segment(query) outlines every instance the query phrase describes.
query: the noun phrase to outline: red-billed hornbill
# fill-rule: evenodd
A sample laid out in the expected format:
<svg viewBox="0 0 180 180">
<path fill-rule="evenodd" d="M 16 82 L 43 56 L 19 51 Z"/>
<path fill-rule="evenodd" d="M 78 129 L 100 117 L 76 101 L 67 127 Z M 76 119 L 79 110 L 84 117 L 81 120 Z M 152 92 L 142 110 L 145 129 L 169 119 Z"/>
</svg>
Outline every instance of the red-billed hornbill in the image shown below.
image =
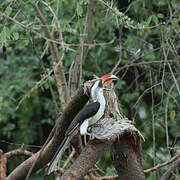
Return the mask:
<svg viewBox="0 0 180 180">
<path fill-rule="evenodd" d="M 80 135 L 84 135 L 88 134 L 87 130 L 89 126 L 95 124 L 103 115 L 105 110 L 106 102 L 103 93 L 103 89 L 110 83 L 114 80 L 118 79 L 115 75 L 111 74 L 106 74 L 95 81 L 90 90 L 91 97 L 94 103 L 88 105 L 83 108 L 75 117 L 66 131 L 65 137 L 59 147 L 57 151 L 51 161 L 46 172 L 46 175 L 48 175 L 55 170 L 55 168 L 60 158 L 65 150 L 71 139 L 80 129 Z"/>
</svg>

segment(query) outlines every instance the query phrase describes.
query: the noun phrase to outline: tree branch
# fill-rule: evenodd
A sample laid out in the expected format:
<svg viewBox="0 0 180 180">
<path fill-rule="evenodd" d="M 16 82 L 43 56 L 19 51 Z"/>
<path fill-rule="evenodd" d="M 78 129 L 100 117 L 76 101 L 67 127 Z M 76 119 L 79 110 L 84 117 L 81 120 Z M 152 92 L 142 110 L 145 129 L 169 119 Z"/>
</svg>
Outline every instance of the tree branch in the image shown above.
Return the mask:
<svg viewBox="0 0 180 180">
<path fill-rule="evenodd" d="M 78 50 L 77 55 L 73 63 L 73 65 L 71 69 L 70 76 L 69 84 L 71 91 L 71 96 L 73 96 L 73 95 L 77 88 L 78 88 L 81 77 L 82 66 L 85 61 L 87 55 L 89 50 L 89 47 L 84 47 L 83 44 L 86 43 L 90 43 L 93 39 L 95 35 L 94 24 L 95 17 L 97 4 L 97 0 L 90 0 L 88 5 L 87 7 L 86 20 L 83 32 L 83 36 L 81 38 L 81 45 Z"/>
<path fill-rule="evenodd" d="M 155 167 L 144 170 L 145 173 L 148 173 L 156 170 L 162 167 L 166 166 L 171 163 L 175 161 L 180 157 L 180 153 L 178 154 L 170 159 L 170 160 L 160 164 L 156 165 Z"/>
<path fill-rule="evenodd" d="M 111 44 L 115 41 L 113 40 L 108 42 L 98 43 L 81 43 L 81 44 L 79 43 L 75 44 L 73 43 L 69 44 L 64 42 L 62 43 L 61 41 L 53 40 L 55 39 L 50 39 L 44 36 L 38 32 L 34 30 L 28 26 L 16 20 L 16 19 L 9 16 L 5 13 L 0 13 L 0 17 L 1 16 L 13 22 L 26 30 L 29 31 L 34 34 L 49 42 L 53 42 L 53 43 L 61 45 L 66 47 L 64 48 L 74 47 L 85 46 L 89 47 L 98 46 L 103 46 Z M 48 26 L 47 24 L 46 26 Z"/>
<path fill-rule="evenodd" d="M 2 180 L 6 178 L 7 166 L 7 157 L 6 156 L 0 148 L 0 179 Z"/>
<path fill-rule="evenodd" d="M 94 140 L 90 142 L 80 155 L 73 165 L 70 170 L 66 171 L 62 177 L 60 178 L 61 180 L 76 179 L 81 179 L 87 174 L 89 169 L 91 169 L 94 165 L 107 149 L 109 149 L 111 145 L 112 145 L 116 138 L 111 138 L 111 139 L 103 141 L 98 140 Z"/>
<path fill-rule="evenodd" d="M 116 142 L 113 147 L 113 163 L 118 173 L 120 179 L 132 180 L 145 180 L 145 178 L 143 170 L 141 164 L 140 144 L 140 139 L 137 134 L 135 134 L 131 135 L 126 133 L 122 136 L 119 137 L 119 141 Z"/>
<path fill-rule="evenodd" d="M 14 170 L 7 178 L 7 180 L 14 180 L 25 179 L 26 176 L 29 170 L 35 161 L 36 161 L 37 161 L 35 166 L 32 172 L 34 172 L 43 167 L 51 160 L 56 151 L 64 137 L 65 133 L 66 130 L 75 116 L 82 108 L 87 102 L 89 98 L 89 96 L 88 95 L 84 93 L 84 90 L 82 86 L 77 92 L 77 93 L 67 106 L 61 116 L 57 121 L 54 135 L 42 152 L 41 150 L 36 153 L 17 167 Z M 37 160 L 38 156 L 39 157 L 38 162 Z M 40 156 L 40 151 L 41 153 L 41 155 Z"/>
<path fill-rule="evenodd" d="M 169 179 L 169 177 L 174 170 L 178 167 L 180 167 L 180 158 L 177 159 L 177 160 L 173 162 L 173 163 L 167 171 L 161 176 L 160 180 L 165 180 Z"/>
<path fill-rule="evenodd" d="M 91 136 L 97 139 L 96 140 L 92 140 L 74 163 L 71 168 L 67 171 L 65 173 L 61 178 L 62 180 L 71 179 L 81 179 L 87 174 L 89 170 L 96 162 L 100 158 L 104 151 L 108 149 L 115 141 L 117 138 L 118 140 L 113 147 L 114 153 L 114 163 L 117 170 L 119 170 L 119 177 L 121 178 L 125 175 L 121 171 L 119 166 L 124 167 L 126 175 L 127 180 L 134 179 L 141 180 L 145 179 L 143 170 L 141 164 L 141 159 L 139 147 L 140 139 L 141 135 L 137 129 L 130 122 L 130 121 L 121 114 L 118 108 L 117 98 L 112 85 L 112 87 L 108 87 L 110 90 L 103 92 L 106 99 L 106 109 L 104 114 L 104 118 L 100 119 L 96 125 L 92 126 L 91 131 Z M 126 155 L 130 162 L 128 166 L 127 163 L 124 159 L 120 159 L 121 154 Z"/>
<path fill-rule="evenodd" d="M 53 65 L 55 77 L 56 78 L 57 86 L 59 94 L 61 105 L 62 103 L 62 108 L 64 108 L 66 106 L 69 99 L 68 92 L 67 84 L 64 73 L 63 68 L 62 62 L 61 62 L 64 56 L 64 52 L 62 52 L 61 58 L 59 58 L 57 46 L 55 43 L 51 42 L 49 42 L 50 44 L 50 48 L 53 61 Z M 54 35 L 52 34 L 51 36 L 51 33 L 47 25 L 46 21 L 39 8 L 36 4 L 31 2 L 32 5 L 37 15 L 37 16 L 40 20 L 44 26 L 45 34 L 48 39 L 54 39 Z M 59 62 L 59 66 L 57 68 L 56 64 L 58 64 Z"/>
<path fill-rule="evenodd" d="M 12 156 L 23 155 L 27 156 L 31 156 L 34 154 L 32 152 L 25 150 L 21 149 L 18 149 L 5 153 L 5 155 L 7 158 L 11 158 Z"/>
</svg>

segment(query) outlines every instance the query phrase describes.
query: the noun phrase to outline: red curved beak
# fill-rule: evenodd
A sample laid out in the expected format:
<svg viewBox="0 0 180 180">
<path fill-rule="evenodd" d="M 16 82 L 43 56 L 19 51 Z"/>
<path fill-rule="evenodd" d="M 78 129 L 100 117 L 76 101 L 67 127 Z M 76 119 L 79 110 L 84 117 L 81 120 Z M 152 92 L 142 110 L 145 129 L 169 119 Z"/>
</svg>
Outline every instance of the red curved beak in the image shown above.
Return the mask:
<svg viewBox="0 0 180 180">
<path fill-rule="evenodd" d="M 99 78 L 103 80 L 103 86 L 106 87 L 112 82 L 115 80 L 116 80 L 120 79 L 116 76 L 112 74 L 107 74 Z"/>
</svg>

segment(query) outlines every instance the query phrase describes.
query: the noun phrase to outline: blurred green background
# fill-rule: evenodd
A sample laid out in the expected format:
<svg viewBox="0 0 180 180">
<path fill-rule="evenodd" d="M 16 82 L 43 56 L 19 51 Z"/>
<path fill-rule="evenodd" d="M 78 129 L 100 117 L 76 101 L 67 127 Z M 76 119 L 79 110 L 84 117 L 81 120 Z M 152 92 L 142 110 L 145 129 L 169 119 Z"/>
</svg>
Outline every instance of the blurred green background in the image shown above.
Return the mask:
<svg viewBox="0 0 180 180">
<path fill-rule="evenodd" d="M 120 78 L 115 87 L 121 105 L 120 106 L 123 112 L 127 117 L 135 122 L 137 127 L 145 137 L 145 142 L 142 143 L 143 167 L 145 169 L 152 167 L 157 164 L 168 160 L 175 155 L 179 146 L 180 128 L 180 35 L 180 0 L 97 0 L 93 19 L 94 21 L 90 33 L 93 40 L 87 50 L 89 50 L 82 68 L 82 74 L 81 83 L 92 78 L 94 74 L 98 76 L 111 72 L 115 67 L 115 74 Z M 26 0 L 9 0 L 1 1 L 0 14 L 0 148 L 5 152 L 18 148 L 24 143 L 27 150 L 35 152 L 40 148 L 25 145 L 34 145 L 40 146 L 44 143 L 50 132 L 58 116 L 62 111 L 55 79 L 53 73 L 44 80 L 41 79 L 52 69 L 52 60 L 47 41 L 41 37 L 44 36 L 44 28 L 31 5 L 30 1 Z M 62 61 L 65 74 L 68 81 L 71 64 L 79 52 L 79 45 L 83 36 L 83 30 L 86 23 L 86 17 L 87 7 L 90 0 L 80 0 L 76 1 L 68 0 L 45 0 L 38 3 L 50 29 L 55 28 L 58 32 L 61 27 L 61 29 L 64 40 L 69 46 L 65 46 L 65 53 Z M 111 164 L 111 151 L 107 151 L 97 165 L 101 172 L 102 176 L 115 175 L 116 171 Z M 21 162 L 28 157 L 21 157 L 17 156 L 8 160 L 8 174 Z M 168 168 L 164 167 L 154 172 L 146 174 L 147 180 L 157 180 Z M 36 180 L 41 179 L 44 170 L 39 170 L 31 179 Z M 30 29 L 29 31 L 7 17 L 11 17 L 21 23 L 26 25 Z M 178 171 L 171 175 L 171 179 L 178 178 Z M 52 11 L 55 13 L 59 21 L 55 23 Z M 58 44 L 58 49 L 59 55 L 61 55 L 62 47 Z M 34 30 L 41 35 L 34 34 Z M 6 17 L 1 14 L 6 13 Z M 77 46 L 70 45 L 77 44 Z"/>
</svg>

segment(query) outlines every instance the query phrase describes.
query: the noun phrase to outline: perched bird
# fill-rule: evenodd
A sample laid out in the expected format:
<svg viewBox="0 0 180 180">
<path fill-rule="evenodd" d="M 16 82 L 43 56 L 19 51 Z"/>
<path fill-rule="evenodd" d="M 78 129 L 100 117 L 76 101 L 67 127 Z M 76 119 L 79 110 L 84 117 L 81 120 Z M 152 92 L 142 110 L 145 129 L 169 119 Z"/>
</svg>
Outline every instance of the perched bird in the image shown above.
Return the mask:
<svg viewBox="0 0 180 180">
<path fill-rule="evenodd" d="M 103 94 L 103 89 L 110 83 L 114 80 L 118 79 L 115 75 L 111 74 L 107 74 L 97 79 L 92 86 L 90 92 L 93 103 L 86 106 L 77 114 L 66 131 L 65 137 L 59 147 L 57 151 L 51 161 L 46 172 L 46 175 L 48 175 L 55 170 L 55 168 L 58 162 L 69 143 L 72 137 L 80 130 L 80 135 L 84 135 L 88 134 L 87 130 L 89 126 L 95 124 L 104 114 L 105 109 L 106 105 L 106 101 Z"/>
</svg>

